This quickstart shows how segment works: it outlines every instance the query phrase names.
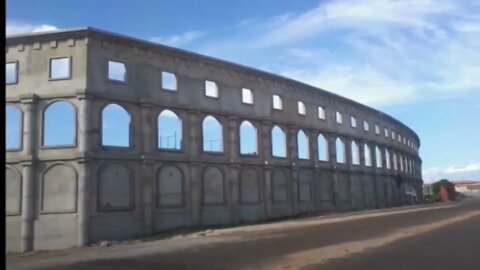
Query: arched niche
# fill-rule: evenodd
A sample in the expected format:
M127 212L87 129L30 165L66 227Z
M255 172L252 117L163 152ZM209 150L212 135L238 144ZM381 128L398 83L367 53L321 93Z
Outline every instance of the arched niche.
M42 180L41 192L42 196L41 211L44 213L71 213L76 212L77 192L77 173L76 169L69 165L63 164L54 164L45 171Z
M13 168L7 166L5 173L5 189L6 187L5 193L6 199L5 197L6 207L6 215L21 215L21 209L22 187L22 179L21 175L18 171Z
M202 181L203 205L221 205L225 203L225 184L223 172L219 168L215 167L207 167L203 173Z
M299 202L311 202L312 198L312 175L310 171L302 170L299 171L298 184L298 198Z
M260 201L259 182L258 175L257 171L252 168L247 168L242 171L240 177L240 199L242 203L257 203Z
M134 206L134 186L131 171L125 166L118 163L113 163L105 166L100 170L98 186L98 203L99 211L105 212L114 211L123 211L132 210Z
M178 167L170 165L166 165L160 169L157 175L157 207L161 208L166 207L182 207L184 204L184 178L182 173Z
M284 171L283 170L275 169L272 174L272 199L273 203L283 203L287 202L287 177Z

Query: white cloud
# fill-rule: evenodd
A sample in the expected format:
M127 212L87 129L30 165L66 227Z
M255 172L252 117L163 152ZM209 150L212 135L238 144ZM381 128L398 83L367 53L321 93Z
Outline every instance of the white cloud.
M7 20L6 27L6 35L12 35L26 33L39 32L50 31L54 31L59 29L55 26L47 24L39 24L39 25L23 23L13 22L8 22Z
M474 91L480 91L480 81L477 77L480 72L480 40L477 32L480 28L480 6L461 1L449 0L410 0L400 1L380 0L376 1L362 0L321 1L316 7L299 14L288 13L268 19L251 26L252 32L251 43L244 46L252 51L285 50L290 57L284 66L270 60L269 70L370 105L380 106L434 97L445 99L465 95ZM258 34L258 28L264 31Z
M200 31L188 31L179 35L175 35L167 37L154 37L150 38L151 41L171 46L175 46L176 47L181 46L187 44L204 36L207 33Z
M451 166L443 168L437 167L432 167L428 168L423 171L423 179L427 182L433 182L437 181L441 179L456 180L480 180L480 162L473 162L463 165L459 165Z

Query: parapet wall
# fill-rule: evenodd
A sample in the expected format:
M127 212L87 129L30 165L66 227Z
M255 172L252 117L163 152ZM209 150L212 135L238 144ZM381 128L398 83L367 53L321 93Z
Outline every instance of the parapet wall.
M7 38L7 62L18 62L18 81L6 86L7 104L16 106L21 113L21 147L7 152L6 171L7 193L7 251L62 248L102 240L116 240L147 235L178 227L251 222L307 212L347 211L398 205L409 203L413 189L420 199L422 190L421 161L418 155L419 138L411 129L389 116L353 101L305 84L264 72L219 60L94 29L84 29ZM49 105L66 100L73 109L74 143L57 147L43 146ZM124 147L111 147L103 144L108 119L102 115L110 104L118 104L128 116L128 144ZM159 147L159 114L166 110L173 112L180 119L181 139L178 147L169 150ZM222 151L213 152L205 149L204 119L212 116L220 125ZM49 58L71 57L71 77L61 80L49 80ZM248 121L255 129L256 150L251 154L241 153L241 124ZM108 80L108 61L123 63L126 68L125 82ZM272 129L277 126L285 136L286 157L274 156L276 145L272 143ZM176 75L176 92L162 89L162 70ZM205 96L205 80L217 83L218 97ZM242 103L242 88L252 90L253 104ZM300 130L306 137L307 159L298 144ZM282 99L282 110L273 108L273 94ZM304 104L305 114L300 113L298 101ZM319 117L319 106L324 109L325 118ZM342 123L337 122L337 112L342 115ZM369 124L368 132L364 128L364 120ZM339 148L345 160L339 160ZM320 134L326 139L325 143L318 138ZM357 124L352 127L351 116Z

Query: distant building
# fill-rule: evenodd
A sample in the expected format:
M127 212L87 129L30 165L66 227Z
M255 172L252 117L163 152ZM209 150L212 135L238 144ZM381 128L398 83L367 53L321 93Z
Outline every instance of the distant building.
M423 187L423 193L424 197L431 196L433 195L433 188L432 184L424 184Z
M467 195L470 193L480 193L480 181L470 180L463 180L459 181L454 181L453 183L455 186L455 191L460 193L467 194Z

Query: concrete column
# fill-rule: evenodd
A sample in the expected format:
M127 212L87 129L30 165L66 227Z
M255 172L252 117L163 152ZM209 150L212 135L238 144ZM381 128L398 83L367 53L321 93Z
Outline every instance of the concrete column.
M355 192L353 188L354 186L352 183L353 167L352 146L352 139L350 138L346 138L344 139L345 145L345 150L346 162L348 173L347 171L348 177L348 185L347 189L349 192L350 199L349 200L351 209L356 209L355 205L354 194Z
M76 95L79 100L78 125L77 137L78 135L78 147L81 159L79 161L80 169L78 181L78 215L77 224L78 228L77 233L77 246L86 246L89 242L89 213L90 191L92 168L92 164L86 161L86 157L92 149L92 136L90 136L91 129L90 125L91 121L91 101L84 93L80 93Z
M142 160L142 177L141 181L142 191L142 205L143 215L144 231L145 235L152 235L155 230L155 226L154 222L153 213L155 206L154 194L155 190L154 187L155 175L153 165L154 167L154 162L149 160Z
M367 173L367 170L370 168L366 166L365 151L365 142L363 141L357 141L359 145L360 166L362 172L360 181L362 190L362 195L364 208L367 208L368 204L367 202L365 188L364 177Z
M272 216L272 169L271 167L266 165L265 167L264 165L265 188L265 212L268 218Z
M236 162L237 162L239 155L239 148L240 150L239 143L239 118L236 116L229 116L228 119L228 141L230 161L231 163Z
M240 215L239 211L239 207L240 193L239 195L240 168L241 167L236 164L232 164L229 168L229 181L230 193L229 191L230 197L230 202L232 217L232 223L234 224L238 224L239 222Z
M337 153L336 152L336 146L335 142L336 140L336 136L332 135L325 135L328 142L329 148L329 159L332 166L333 187L332 194L332 200L336 211L341 209L339 200L340 198L338 192L339 194L338 177L338 173L336 157Z
M298 128L295 126L289 126L288 129L287 136L288 144L287 142L288 148L288 158L290 162L291 167L290 172L290 190L289 188L290 196L290 202L292 213L296 213L297 204L298 200L297 195L298 197L298 169L297 165L298 161L298 151L297 138Z
M21 102L24 103L24 115L23 138L24 150L26 155L26 159L23 163L23 168L22 199L21 231L21 252L25 252L32 251L34 246L34 224L36 204L35 187L35 163L37 130L36 119L37 114L36 109L36 96L30 96L28 97L22 98Z
M230 204L232 215L232 224L239 224L239 178L240 168L237 164L239 155L239 118L236 116L228 116L228 138L229 154L231 166L229 168L229 178L228 176L230 190L229 191L229 196Z
M200 170L201 164L197 161L199 161L201 130L201 128L198 111L194 110L190 110L188 112L187 135L188 133L188 149L190 161L189 167L190 167L189 175L191 198L192 224L195 225L200 225L201 221L201 208L202 204L201 197L201 191L202 191Z
M154 129L157 120L157 116L153 112L153 108L151 104L145 103L141 103L141 122L142 150L144 155L151 154L156 148L155 141L156 141Z
M90 240L89 231L90 224L89 223L89 212L90 194L91 190L90 187L93 182L92 177L93 165L90 160L88 163L85 159L79 161L80 166L78 188L78 215L77 224L78 228L77 233L77 246L84 246L88 244Z
M268 162L271 158L272 154L271 143L271 136L272 122L268 121L262 121L261 126L259 137L259 143L260 155L265 164L268 164Z
M314 204L316 212L320 210L320 205L319 201L320 195L320 188L319 177L320 175L318 165L319 161L318 160L318 147L317 134L316 130L310 129L307 134L309 139L310 155L310 162L312 170L311 169L312 175L312 184L311 186L312 190L311 195L312 193L312 200Z
M200 137L201 139L201 127L199 117L199 112L195 110L188 111L187 133L189 137L188 140L188 145L189 157L193 159L197 159L201 150Z
M78 146L79 152L84 153L91 151L91 129L90 125L91 121L91 115L92 111L91 106L91 100L83 93L79 93L77 96L79 103L78 120L77 118L78 125L78 129L77 133L78 139Z
M380 206L378 195L377 186L377 173L378 173L376 161L377 160L376 155L376 145L374 144L370 144L369 147L370 147L371 155L371 164L372 162L371 170L373 177L373 190L375 205L377 208Z
M22 197L21 236L21 252L27 252L33 250L34 242L34 230L35 208L35 184L34 167L32 162L27 162L23 164L23 174Z
M139 133L142 138L140 146L142 150L142 169L141 173L142 177L141 179L142 195L142 205L144 228L145 235L150 235L154 233L155 227L153 216L155 207L154 192L155 183L154 163L151 161L150 156L156 147L155 142L155 134L154 129L157 118L153 111L153 106L148 103L141 103L141 124L139 129Z

